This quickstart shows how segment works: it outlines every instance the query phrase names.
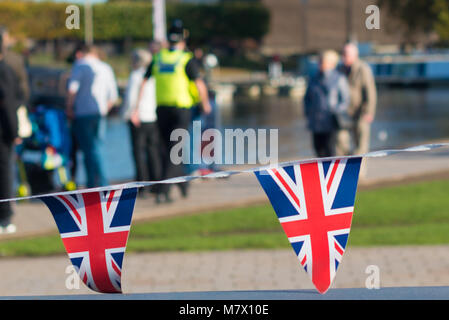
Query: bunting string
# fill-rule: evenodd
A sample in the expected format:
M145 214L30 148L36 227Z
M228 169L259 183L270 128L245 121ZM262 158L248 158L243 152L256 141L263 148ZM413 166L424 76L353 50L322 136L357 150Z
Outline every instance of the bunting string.
M281 167L290 166L296 164L308 163L320 161L331 161L339 159L364 158L375 158L384 157L400 153L417 152L429 151L431 150L449 146L449 143L436 143L432 144L427 144L400 149L390 149L370 152L362 155L319 158L313 158L297 160L271 164L247 169L237 170L219 171L204 175L193 175L183 176L157 181L136 181L100 187L80 189L72 191L67 191L21 197L17 197L6 199L0 199L0 202L17 201L33 199L38 199L47 196L69 195L83 193L96 192L100 192L132 188L138 188L150 186L158 184L173 184L191 181L197 179L203 179L226 178L236 174L249 173L253 173L259 171L263 171L275 167Z

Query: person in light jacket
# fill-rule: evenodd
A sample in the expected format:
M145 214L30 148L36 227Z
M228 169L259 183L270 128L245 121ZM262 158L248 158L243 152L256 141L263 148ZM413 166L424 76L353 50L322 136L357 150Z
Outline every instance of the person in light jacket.
M352 43L347 43L343 49L342 64L339 69L347 78L350 90L350 105L348 111L352 119L353 123L349 130L341 130L338 137L337 148L338 155L359 154L363 154L369 152L370 133L370 128L375 116L377 99L377 93L375 81L372 71L369 65L360 59L357 45Z
M86 45L81 49L83 58L74 63L68 83L68 90L66 108L66 113L69 119L73 120L72 124L76 140L83 154L87 177L87 188L105 186L109 184L106 176L103 150L105 142L107 115L117 102L118 98L118 88L113 70L110 65L100 60L98 47Z
M152 57L151 53L142 49L137 49L132 54L132 71L129 77L127 88L124 97L124 117L128 122L131 134L133 155L136 171L136 177L137 181L155 181L160 179L162 174L162 168L160 150L159 131L157 125L155 79L151 78L146 81L139 104L138 110L139 122L136 124L131 121L131 116L135 109L136 111L139 92L146 70L151 61ZM141 188L140 197L146 197L146 191L156 191L156 189L147 189Z

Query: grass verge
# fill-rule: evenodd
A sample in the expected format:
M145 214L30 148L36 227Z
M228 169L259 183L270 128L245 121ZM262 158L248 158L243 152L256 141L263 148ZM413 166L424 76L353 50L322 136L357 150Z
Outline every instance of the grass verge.
M357 195L349 244L353 246L402 245L420 245L449 244L449 180L424 182L365 191L360 191ZM139 223L132 226L128 244L127 252L219 250L259 248L289 248L289 244L270 204L218 211L196 215L176 217L157 221ZM28 239L10 240L0 242L0 254L4 256L37 256L64 253L64 248L58 235Z

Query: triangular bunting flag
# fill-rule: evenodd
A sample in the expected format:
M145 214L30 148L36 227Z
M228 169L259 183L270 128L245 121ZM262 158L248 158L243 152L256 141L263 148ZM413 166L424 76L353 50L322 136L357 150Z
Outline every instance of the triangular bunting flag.
M123 258L128 238L137 192L136 188L125 189L49 196L40 198L49 208L56 223L66 250L73 265L77 270L82 281L91 289L103 293L121 293L121 274Z
M320 293L325 293L331 285L345 250L350 230L359 173L362 157L326 160L295 164L283 167L268 168L262 171L255 171L256 176L269 199L290 242L302 266L311 278L314 285Z

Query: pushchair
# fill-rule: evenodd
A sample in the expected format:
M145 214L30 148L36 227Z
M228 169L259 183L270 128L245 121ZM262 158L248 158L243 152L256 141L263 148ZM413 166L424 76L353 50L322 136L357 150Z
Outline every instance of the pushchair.
M18 196L26 196L32 194L39 194L62 190L72 191L77 187L71 180L68 168L71 164L71 136L64 110L68 75L68 70L29 65L27 69L31 94L28 107L28 116L32 129L31 135L23 138L21 144L16 147L17 160L18 182L17 192Z
M29 114L29 119L32 126L32 133L30 137L23 139L21 144L16 147L18 175L19 181L17 190L18 196L26 196L32 194L39 194L62 190L68 191L76 188L75 183L69 179L68 168L70 164L71 144L71 137L64 111L57 107L40 104L32 108Z

